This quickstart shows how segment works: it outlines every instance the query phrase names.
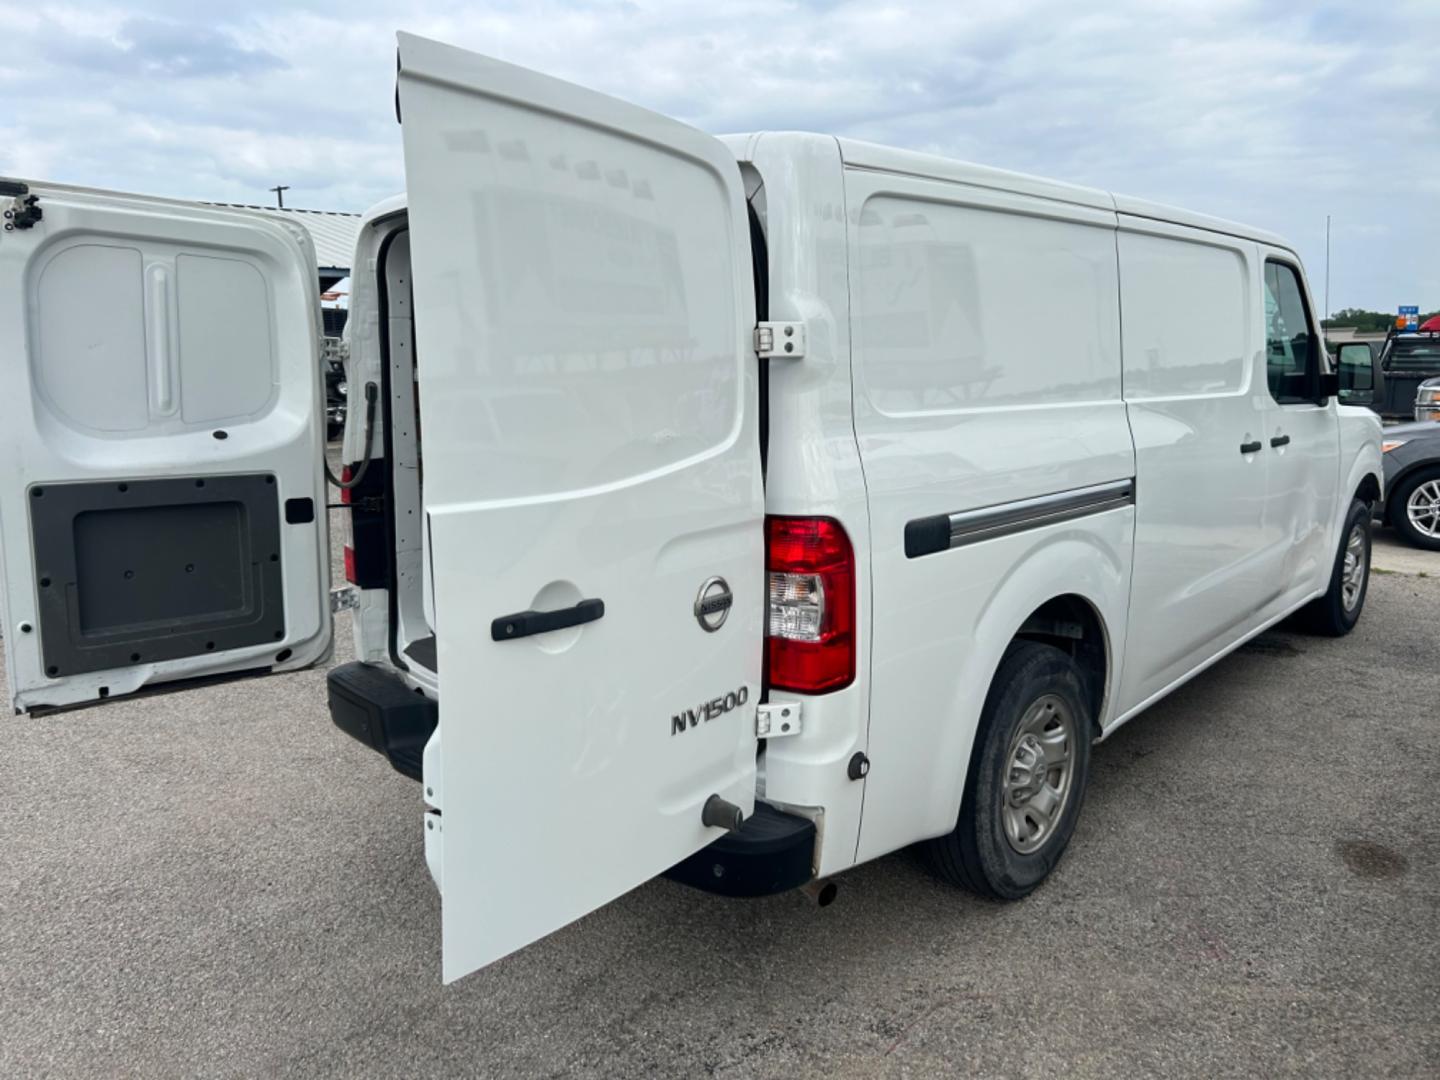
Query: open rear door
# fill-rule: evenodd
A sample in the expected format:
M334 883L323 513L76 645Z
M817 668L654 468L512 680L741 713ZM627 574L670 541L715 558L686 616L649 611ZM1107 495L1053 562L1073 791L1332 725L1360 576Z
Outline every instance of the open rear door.
M284 670L309 664L329 652L328 543L321 458L324 430L318 361L318 295L313 253L303 230L223 209L46 185L8 184L4 202L8 224L0 239L0 535L3 569L4 642L12 704L19 710L97 702L161 683L263 669Z
M430 531L441 691L438 735L426 753L427 838L443 894L444 976L451 981L595 909L723 835L701 819L712 795L749 814L753 800L764 600L761 484L748 227L739 168L719 141L663 117L525 70L401 34L399 91L409 202L426 512Z

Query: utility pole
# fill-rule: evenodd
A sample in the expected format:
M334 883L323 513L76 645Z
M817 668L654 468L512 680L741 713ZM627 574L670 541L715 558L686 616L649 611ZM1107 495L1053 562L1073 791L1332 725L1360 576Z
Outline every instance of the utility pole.
M1327 326L1330 315L1329 290L1330 286L1330 249L1331 215L1327 214L1326 223L1325 291L1324 306L1325 313L1322 322L1322 330Z
M278 185L269 189L276 194L278 208L284 209L283 196L283 192L289 189L289 185ZM1327 237L1328 235L1328 217L1327 219Z

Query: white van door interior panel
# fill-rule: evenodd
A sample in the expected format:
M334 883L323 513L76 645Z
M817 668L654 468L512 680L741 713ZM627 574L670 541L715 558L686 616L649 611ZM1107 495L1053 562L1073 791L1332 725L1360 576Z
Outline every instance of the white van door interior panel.
M158 683L265 668L287 669L312 663L329 652L328 541L321 453L318 299L313 251L302 230L216 208L43 185L35 189L43 218L0 239L0 398L5 402L0 455L9 465L0 484L0 525L4 556L5 643L12 701L17 710L72 705L118 696Z
M739 166L720 142L673 121L549 78L418 38L401 34L399 92L408 190L417 367L440 694L438 752L426 752L426 782L438 811L428 822L439 834L445 979L451 981L595 909L724 834L716 821L753 809L763 606L763 519L748 220Z

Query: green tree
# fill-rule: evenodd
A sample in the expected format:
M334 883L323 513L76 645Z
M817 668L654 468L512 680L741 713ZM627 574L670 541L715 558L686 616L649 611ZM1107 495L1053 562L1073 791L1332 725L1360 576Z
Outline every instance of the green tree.
M1397 316L1397 312L1380 312L1354 308L1346 308L1332 314L1324 323L1326 328L1344 328L1351 327L1361 332L1381 332L1389 329L1393 326ZM1435 316L1437 312L1422 313L1419 319L1422 323Z

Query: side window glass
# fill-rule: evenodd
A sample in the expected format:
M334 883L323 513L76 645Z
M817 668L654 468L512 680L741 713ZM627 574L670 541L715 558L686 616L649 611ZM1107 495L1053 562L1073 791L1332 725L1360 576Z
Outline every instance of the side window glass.
M1282 263L1266 262L1265 267L1265 303L1267 363L1267 378L1271 395L1280 405L1313 402L1316 368L1318 358L1298 277L1294 268Z

